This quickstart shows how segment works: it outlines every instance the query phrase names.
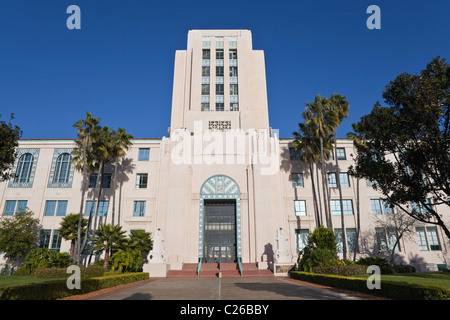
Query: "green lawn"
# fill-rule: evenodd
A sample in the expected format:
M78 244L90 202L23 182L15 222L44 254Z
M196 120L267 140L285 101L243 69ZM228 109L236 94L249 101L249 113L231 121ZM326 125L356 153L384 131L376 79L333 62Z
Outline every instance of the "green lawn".
M64 279L52 279L40 278L36 278L32 276L0 276L0 287L5 286L18 285L34 283L40 283L48 281L61 280L66 280Z
M404 273L406 274L385 275L381 275L381 281L385 280L403 282L418 284L435 286L444 287L450 289L450 273ZM369 275L363 275L359 277L365 278L369 277Z

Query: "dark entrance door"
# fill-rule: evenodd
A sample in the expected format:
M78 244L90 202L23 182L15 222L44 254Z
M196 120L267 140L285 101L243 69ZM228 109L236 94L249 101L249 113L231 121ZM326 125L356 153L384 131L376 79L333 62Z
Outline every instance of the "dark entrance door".
M206 263L217 263L236 262L236 200L208 200L204 199L204 237L203 241L204 245L204 259Z

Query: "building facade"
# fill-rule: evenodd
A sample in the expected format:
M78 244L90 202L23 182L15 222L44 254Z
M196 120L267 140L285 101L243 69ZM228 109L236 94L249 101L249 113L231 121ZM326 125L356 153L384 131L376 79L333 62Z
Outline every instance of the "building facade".
M315 214L310 167L299 159L298 154L291 146L293 139L281 139L269 125L264 53L253 49L251 32L247 30L193 30L188 33L187 50L176 51L175 58L171 121L168 136L161 139L134 139L132 146L121 161L107 166L99 208L98 222L119 224L125 231L142 230L163 236L157 247L165 253L158 262L167 266L167 270L180 270L186 263L215 263L219 262L254 263L261 269L273 269L280 248L284 248L290 258L285 263L294 264L299 251L305 246L308 233L325 221L323 201L319 201L318 218ZM15 177L0 184L0 207L4 216L10 216L26 207L35 213L42 226L40 245L58 251L69 252L70 242L61 239L58 229L63 216L80 211L82 177L70 161L74 140L21 140L13 170ZM392 209L384 205L381 194L364 181L358 181L345 172L352 163L353 144L350 140L338 139L337 147L342 188L345 230L341 226L341 214L334 161L328 161L326 165L332 224L339 243L345 231L350 256L386 255L386 249L396 241L396 229L385 226ZM418 271L432 271L450 264L449 241L438 227L417 222L412 235L401 239L395 262L414 265ZM84 208L86 218L94 198L96 176L92 174ZM320 172L314 167L316 190L322 190ZM437 208L448 224L450 215L448 207ZM358 229L360 233L358 245L354 242Z

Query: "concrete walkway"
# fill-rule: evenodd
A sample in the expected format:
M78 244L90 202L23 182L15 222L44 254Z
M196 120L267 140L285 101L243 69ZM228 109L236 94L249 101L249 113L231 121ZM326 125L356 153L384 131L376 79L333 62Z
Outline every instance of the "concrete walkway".
M351 293L339 291L334 289L315 285L287 278L271 277L249 277L245 278L163 278L152 281L146 282L122 289L113 290L105 293L88 298L90 300L350 300L367 299L367 297Z

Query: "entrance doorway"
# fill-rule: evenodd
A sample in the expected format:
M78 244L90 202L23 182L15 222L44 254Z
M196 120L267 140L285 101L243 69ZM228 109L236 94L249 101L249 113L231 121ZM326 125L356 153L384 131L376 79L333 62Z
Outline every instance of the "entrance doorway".
M204 262L209 263L220 263L237 262L236 253L236 199L228 200L204 199L204 238L203 242L204 248Z

